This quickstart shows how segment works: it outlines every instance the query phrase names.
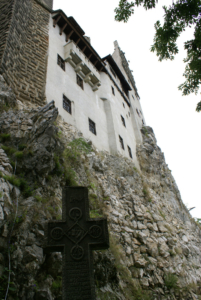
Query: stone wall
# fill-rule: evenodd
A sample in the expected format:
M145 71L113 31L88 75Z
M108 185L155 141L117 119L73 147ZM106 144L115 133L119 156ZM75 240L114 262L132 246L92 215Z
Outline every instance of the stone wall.
M2 74L8 84L13 88L18 100L27 101L41 105L45 100L46 61L48 46L48 36L49 14L48 10L33 0L25 0L19 1L15 0L13 3L13 13L9 31L5 37L3 43L5 46L0 67L0 74ZM9 5L5 6L4 13L6 19L10 17L11 13L11 1ZM5 25L4 33L7 29L9 25ZM4 43L7 36L6 45Z
M0 65L1 63L1 62L3 54L6 44L6 42L12 17L12 13L14 1L2 0L0 2L0 38L1 36L0 43Z

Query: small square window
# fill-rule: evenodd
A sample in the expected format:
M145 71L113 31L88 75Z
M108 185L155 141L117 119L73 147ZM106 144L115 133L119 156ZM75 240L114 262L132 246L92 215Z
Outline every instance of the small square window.
M64 94L63 97L63 107L70 115L72 113L71 106L71 102Z
M121 115L121 118L123 126L126 127L126 125L124 117Z
M83 90L84 88L83 83L83 79L77 74L76 78L77 76L77 83Z
M134 158L132 156L132 152L130 147L128 146L127 145L128 149L128 150L130 158Z
M65 72L65 61L62 59L60 55L57 55L57 63Z
M124 150L124 143L122 138L119 134L119 138L120 144L122 149Z
M111 86L113 96L114 94L115 96L115 91L113 86Z
M140 114L137 108L136 111L139 117L140 117Z
M89 120L89 129L92 133L96 135L96 125L90 118Z

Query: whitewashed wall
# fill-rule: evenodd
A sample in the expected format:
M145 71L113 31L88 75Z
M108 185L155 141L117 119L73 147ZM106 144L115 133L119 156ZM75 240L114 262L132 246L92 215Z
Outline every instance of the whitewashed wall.
M93 92L91 87L88 83L84 83L84 90L76 84L76 73L73 68L69 63L65 63L65 70L64 72L57 63L57 53L64 59L65 34L60 35L58 25L54 29L52 18L50 18L49 50L47 74L46 95L48 103L49 101L54 100L59 110L59 113L65 121L75 126L82 132L85 137L90 139L97 148L101 150L109 150L106 115L104 109L104 103L98 96L97 92ZM63 93L72 103L72 115L63 109ZM89 118L96 123L96 129L97 135L94 135L89 129L88 117Z
M69 63L65 63L65 72L57 63L57 54L64 58L65 34L60 35L59 30L59 26L53 27L53 22L52 17L50 17L49 40L49 45L46 88L46 96L48 102L54 100L61 116L65 121L73 125L81 131L86 138L90 139L99 150L105 150L111 153L119 153L129 158L128 145L131 149L134 162L138 165L136 154L136 143L141 142L140 125L136 116L135 110L139 105L137 99L133 100L131 96L129 97L134 107L129 107L117 89L113 82L106 73L102 72L100 74L101 85L98 91L94 92L89 84L84 82L84 90L76 84L76 73L73 68ZM63 109L63 93L72 103L72 115ZM89 118L95 122L97 135L94 135L89 129ZM119 135L123 138L125 150L121 148L119 140ZM121 114L124 118L126 123L126 128L122 125ZM115 91L115 95L112 94L111 86L113 86ZM118 77L115 82L121 87ZM110 70L108 64L107 69Z

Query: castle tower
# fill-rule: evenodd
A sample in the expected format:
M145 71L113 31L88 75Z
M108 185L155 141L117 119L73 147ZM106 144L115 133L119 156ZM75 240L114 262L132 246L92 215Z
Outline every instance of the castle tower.
M42 106L45 101L46 63L48 47L48 37L50 13L52 9L53 0L0 0L0 34L1 38L0 49L0 73L6 81L13 89L18 99L22 101L29 101Z

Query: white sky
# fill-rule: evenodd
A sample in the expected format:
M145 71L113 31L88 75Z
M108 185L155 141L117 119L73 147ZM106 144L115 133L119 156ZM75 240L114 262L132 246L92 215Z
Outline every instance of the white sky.
M84 31L86 35L91 37L91 41L92 45L101 57L112 54L114 49L113 42L117 40L121 49L125 52L127 60L130 60L130 68L133 72L146 122L146 124L152 127L155 133L157 139L158 145L165 154L166 161L176 181L182 197L183 202L189 207L197 206L192 212L192 216L201 218L201 192L199 188L201 167L201 143L200 139L201 117L201 113L195 112L196 105L201 99L200 91L196 97L194 94L187 96L182 96L180 91L176 87L185 81L183 75L185 67L183 60L186 56L183 46L183 42L192 38L193 34L191 28L184 32L179 41L179 52L174 61L169 61L159 62L155 53L150 52L150 48L153 43L154 31L154 23L158 20L163 20L164 11L163 13L162 5L170 5L172 1L167 0L161 5L157 4L157 8L147 11L141 7L135 9L135 13L127 23L119 23L114 20L114 9L118 4L118 0L103 0L99 1L91 0L80 0L74 1L58 0L54 0L54 9L61 9L65 12L67 16L73 16Z

